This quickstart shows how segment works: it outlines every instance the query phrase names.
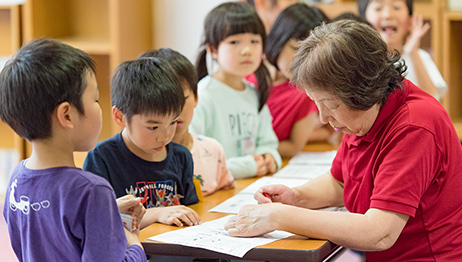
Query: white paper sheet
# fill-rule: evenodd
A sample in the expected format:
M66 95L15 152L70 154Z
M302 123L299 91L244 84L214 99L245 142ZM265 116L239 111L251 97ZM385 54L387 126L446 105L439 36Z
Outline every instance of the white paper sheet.
M290 187L290 188L302 185L309 181L309 179L301 179L281 177L273 177L266 176L257 180L239 192L239 194L251 194L253 198L254 193L258 191L261 187L271 185L281 184Z
M224 225L232 216L230 215L225 217L204 223L203 224L169 232L154 236L148 239L151 240L182 245L187 246L207 249L217 252L236 256L241 258L250 250L255 247L267 244L280 239L291 236L294 234L283 231L275 231L264 235L260 237L245 238L233 237L229 236L225 230Z
M301 185L307 182L309 179L295 179L289 178L267 177L262 177L253 183L242 190L237 194L211 209L207 212L213 212L226 213L237 214L241 208L245 205L252 204L259 204L254 198L254 193L259 189L264 186L270 185L281 184L285 185L289 187L293 187Z
M337 152L338 151L334 150L333 151L319 152L300 152L289 160L289 163L298 164L304 164L309 165L307 164L316 165L331 165L334 158L335 158Z
M246 205L257 204L259 203L254 199L253 194L243 194L239 193L226 200L208 211L209 212L228 213L233 214L237 214L241 208L242 207Z
M317 177L326 173L330 170L331 166L329 165L307 165L293 164L289 164L283 168L273 175L273 177L282 178L295 178L312 179Z

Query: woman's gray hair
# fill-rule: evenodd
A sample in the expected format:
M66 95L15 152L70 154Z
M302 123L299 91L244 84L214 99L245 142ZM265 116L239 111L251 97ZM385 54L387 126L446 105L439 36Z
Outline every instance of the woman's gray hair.
M349 108L355 110L367 110L376 104L383 105L387 100L388 95L395 89L402 88L403 74L406 69L404 62L400 58L400 54L396 49L389 53L387 45L376 31L369 26L352 20L342 20L322 25L314 29L308 38L301 42L299 50L296 54L291 66L292 77L291 81L305 91L323 91L331 94L338 98Z

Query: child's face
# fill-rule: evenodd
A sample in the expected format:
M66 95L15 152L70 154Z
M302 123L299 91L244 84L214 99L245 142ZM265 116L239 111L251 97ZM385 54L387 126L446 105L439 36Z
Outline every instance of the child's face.
M293 39L289 39L284 46L279 54L277 61L277 65L281 73L288 79L290 79L291 75L289 70L295 54L299 47L299 43L297 40Z
M400 50L405 41L406 36L410 31L412 23L412 19L409 15L409 11L405 0L371 0L366 9L365 16L366 20L378 31L388 46Z
M183 135L188 132L188 128L191 122L193 115L194 108L196 107L198 101L194 94L187 83L183 83L183 88L184 92L185 102L182 113L179 116L175 134L175 136L179 136Z
M131 122L129 124L124 116L125 127L123 134L124 141L129 149L138 156L149 161L160 161L165 157L166 149L166 145L170 143L174 136L177 124L178 115L170 115L166 116L151 114L148 115L144 114L136 114L131 118Z
M247 33L242 33L229 36L219 43L218 50L212 50L212 55L217 61L219 67L217 74L236 76L242 78L256 71L256 70L260 65L262 61L262 55L263 49L261 36L257 34Z
M99 103L98 104L99 94L98 87L94 73L88 73L86 79L87 85L84 92L82 96L82 101L85 114L78 119L79 123L75 125L78 129L76 133L77 134L76 139L77 138L75 151L88 151L93 149L96 143L101 131L102 125L102 112Z

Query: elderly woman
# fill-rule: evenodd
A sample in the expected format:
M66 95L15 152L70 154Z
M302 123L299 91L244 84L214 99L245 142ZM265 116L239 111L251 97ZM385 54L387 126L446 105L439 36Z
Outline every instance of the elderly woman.
M399 62L399 53L387 53L387 46L378 33L369 26L350 20L343 20L316 28L308 38L304 40L291 66L293 82L302 87L319 108L321 123L328 123L338 132L343 132L344 136L330 172L298 187L290 188L280 185L263 187L254 195L260 205L243 207L237 216L230 219L225 228L231 236L254 236L277 230L283 230L310 237L326 239L349 248L366 251L367 261L454 261L462 259L462 198L460 194L462 186L462 148L450 118L439 102L403 77L405 66ZM351 213L312 210L326 207L344 205Z

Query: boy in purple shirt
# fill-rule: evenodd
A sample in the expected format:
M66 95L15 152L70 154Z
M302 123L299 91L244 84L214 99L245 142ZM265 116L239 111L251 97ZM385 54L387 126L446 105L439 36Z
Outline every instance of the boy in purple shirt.
M31 157L20 162L13 172L8 186L3 213L8 226L12 247L20 261L146 261L146 256L138 239L139 229L135 228L133 232L124 229L120 213L132 214L135 224L139 224L145 212L139 200L131 196L121 197L116 201L114 192L108 182L98 176L75 167L73 155L73 151L87 151L93 148L101 130L102 120L100 107L98 103L98 87L96 82L94 62L85 52L51 39L38 39L30 42L20 49L8 63L0 74L0 118L22 137L30 141L33 149Z

